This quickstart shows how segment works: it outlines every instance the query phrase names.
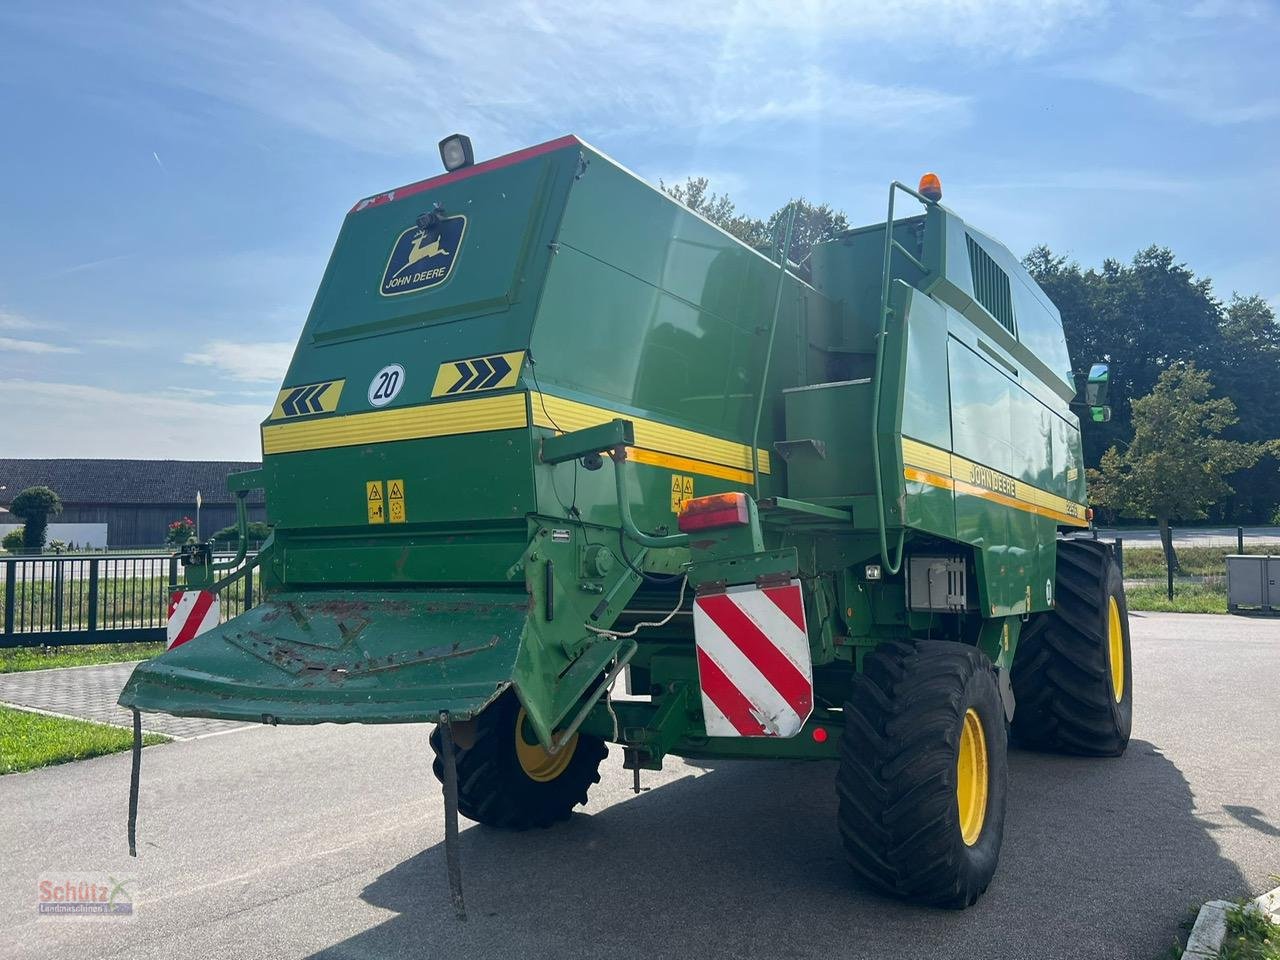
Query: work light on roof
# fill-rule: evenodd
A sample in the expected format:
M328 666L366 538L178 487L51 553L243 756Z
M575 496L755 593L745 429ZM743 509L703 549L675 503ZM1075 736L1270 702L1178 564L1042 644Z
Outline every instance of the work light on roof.
M460 134L453 134L440 141L439 150L444 167L450 172L472 165L475 161L471 141L467 136Z

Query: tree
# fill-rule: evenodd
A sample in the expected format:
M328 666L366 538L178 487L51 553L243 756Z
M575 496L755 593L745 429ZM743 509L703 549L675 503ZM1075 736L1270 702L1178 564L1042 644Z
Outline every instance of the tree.
M1111 363L1111 391L1116 398L1139 398L1153 390L1162 372L1175 364L1193 362L1217 370L1223 357L1221 325L1223 305L1213 297L1210 279L1198 277L1167 248L1152 246L1136 254L1128 264L1108 258L1100 270L1082 270L1078 264L1039 245L1024 258L1026 268L1059 308L1070 352L1077 374L1083 374L1094 361ZM1131 435L1130 411L1118 403L1113 420L1104 424L1087 424L1083 434L1086 463L1097 464L1104 451Z
M60 514L63 508L59 495L46 486L35 486L25 489L15 496L9 507L10 514L24 521L23 548L26 553L41 553L47 537L48 517Z
M659 179L659 187L674 199L707 219L749 246L756 247L767 246L771 240L764 221L739 213L735 204L727 195L710 192L709 178L689 176L683 184L669 186Z
M1214 375L1223 392L1236 402L1239 422L1225 433L1229 438L1247 441L1280 436L1280 405L1276 399L1276 384L1280 382L1280 325L1270 304L1260 296L1243 297L1237 294L1229 302L1220 324L1224 359ZM1243 472L1236 480L1237 493L1230 502L1227 517L1267 518L1280 499L1280 473L1268 459Z
M815 206L802 197L793 200L775 212L767 221L766 232L780 244L783 238L786 225L785 218L790 208L795 206L796 216L788 255L791 260L799 264L806 264L813 247L819 243L829 240L848 230L849 224L846 215L824 203Z
M791 261L801 264L806 262L814 245L833 238L850 228L845 214L825 203L815 205L802 197L790 200L771 215L766 221L741 213L728 195L711 192L708 178L690 176L684 183L670 186L659 180L659 187L670 196L753 248L772 253L783 242L786 214L794 206L797 212L788 254Z
M1267 449L1268 444L1238 442L1220 436L1237 421L1235 404L1227 397L1211 398L1213 387L1208 373L1190 364L1178 364L1162 372L1151 394L1131 402L1134 437L1123 452L1114 445L1102 456L1099 471L1090 471L1092 497L1100 504L1131 518L1156 518L1165 551L1175 572L1180 569L1171 542L1170 520L1204 519L1208 507L1234 492L1225 478L1256 463Z

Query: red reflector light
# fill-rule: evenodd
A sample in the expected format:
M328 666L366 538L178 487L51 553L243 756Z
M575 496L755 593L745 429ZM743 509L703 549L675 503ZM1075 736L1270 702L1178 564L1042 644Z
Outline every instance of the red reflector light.
M688 532L749 523L749 509L746 495L740 492L735 492L701 497L686 501L678 520L678 527L683 532Z
M828 734L825 728L821 727L815 727L812 732L812 738L817 743L822 743L826 742L828 738Z

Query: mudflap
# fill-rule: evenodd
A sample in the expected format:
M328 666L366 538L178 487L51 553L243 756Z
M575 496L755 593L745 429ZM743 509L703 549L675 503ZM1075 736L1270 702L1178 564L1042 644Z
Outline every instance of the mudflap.
M388 723L434 721L445 711L456 721L473 718L514 682L529 611L529 598L523 591L419 591L280 593L240 616L137 667L122 691L119 704L145 712L285 724L336 722ZM554 724L550 710L541 711Z

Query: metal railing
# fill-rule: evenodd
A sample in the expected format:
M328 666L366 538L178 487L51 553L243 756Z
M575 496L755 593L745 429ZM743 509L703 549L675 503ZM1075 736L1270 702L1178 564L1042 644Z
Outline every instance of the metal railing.
M165 640L170 597L183 583L176 554L137 554L133 555L11 557L0 559L0 647L158 641ZM246 559L243 575L231 579L219 594L221 620L227 620L255 605L257 580L253 557Z
M886 574L893 575L899 571L903 563L906 527L902 525L897 540L896 557L892 557L889 547L882 466L880 414L884 375L883 369L891 310L890 293L892 277L893 255L897 253L927 276L930 272L929 268L893 237L895 197L899 190L921 202L927 211L935 202L896 180L889 186L888 209L886 220L875 361L872 386L871 447L875 487L880 555ZM902 472L900 462L896 472Z

